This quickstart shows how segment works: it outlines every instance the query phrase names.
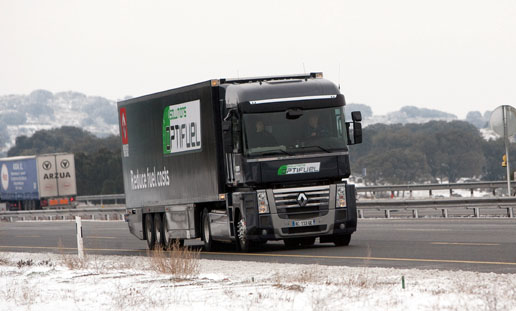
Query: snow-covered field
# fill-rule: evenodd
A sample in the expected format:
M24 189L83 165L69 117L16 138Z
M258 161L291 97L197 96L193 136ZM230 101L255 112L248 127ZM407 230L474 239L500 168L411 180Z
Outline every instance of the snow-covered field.
M0 253L0 310L262 310L516 310L516 274L503 274L425 270L404 270L366 267L333 267L318 265L303 265L223 261L192 259L194 266L183 276L158 272L152 257L87 256L83 262L72 255L15 253ZM405 289L402 288L402 276L405 280Z

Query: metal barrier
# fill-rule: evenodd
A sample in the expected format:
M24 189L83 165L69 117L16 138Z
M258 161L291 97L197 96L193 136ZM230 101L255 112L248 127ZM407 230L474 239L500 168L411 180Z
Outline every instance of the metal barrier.
M507 181L486 181L484 182L457 183L439 184L417 184L395 185L367 186L357 187L357 192L362 193L390 192L399 191L407 191L411 193L413 191L429 191L429 195L432 196L432 190L449 190L451 195L454 189L466 189L470 190L473 196L473 190L478 189L488 189L495 195L495 190L498 189L507 190ZM516 188L516 183L514 180L511 184L511 188Z
M383 217L390 218L394 215L400 217L422 218L424 212L431 217L479 217L482 215L514 218L514 209L516 206L516 197L501 197L497 198L464 198L409 200L398 200L394 199L384 200L361 200L357 202L358 214L359 218L377 217ZM80 206L75 209L43 210L19 211L14 211L0 212L0 221L35 220L55 220L74 219L75 216L80 216L84 219L101 220L123 220L126 210L124 206L110 206L109 208L89 207Z
M510 218L514 218L514 209L516 206L516 197L500 197L496 198L460 198L438 199L421 199L399 200L395 199L385 200L359 200L357 204L359 218L365 218L365 211L375 211L384 213L386 218L390 218L392 213L405 214L409 213L413 218L419 218L422 211L434 211L430 216L436 216L435 212L442 217L448 218L451 215L449 210L453 211L453 216L466 217L468 216L481 217L481 208L484 215L497 216L505 216Z
M0 212L0 221L7 221L11 222L21 220L74 220L75 216L79 216L83 219L100 220L125 220L124 216L126 212L125 206L110 206L109 208L87 207L83 207L79 206L79 207L72 209L42 210L12 211Z
M104 205L105 201L113 201L115 205L119 204L120 203L125 203L125 194L106 194L104 195L89 195L77 196L76 199L77 202L82 202L88 205L90 204L94 204L94 206L97 201L101 204L99 205Z

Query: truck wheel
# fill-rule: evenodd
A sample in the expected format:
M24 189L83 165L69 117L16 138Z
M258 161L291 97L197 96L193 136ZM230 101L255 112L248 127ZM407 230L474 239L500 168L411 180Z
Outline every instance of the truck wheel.
M334 236L334 244L337 246L348 246L350 242L351 238L351 234L346 234L344 235Z
M160 213L155 213L154 216L154 221L155 241L155 249L163 249L165 248L164 239L164 229L163 225L162 216Z
M145 214L145 225L147 244L149 249L152 250L154 249L156 242L156 237L154 227L154 219L152 214Z
M236 227L237 237L237 243L238 249L242 252L248 252L250 249L250 242L247 237L247 228L245 220L242 218L240 218L237 223L237 229Z
M203 235L202 235L204 243L204 249L209 252L215 250L216 242L212 240L212 238L209 219L209 212L207 208L205 208L202 213L202 231Z

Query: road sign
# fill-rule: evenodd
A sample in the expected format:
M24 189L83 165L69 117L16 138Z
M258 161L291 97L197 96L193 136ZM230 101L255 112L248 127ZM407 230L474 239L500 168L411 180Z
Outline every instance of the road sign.
M507 131L507 135L510 136L516 134L516 110L513 106L503 105L505 106L500 106L495 109L491 115L490 120L490 126L493 131L501 136L504 136L504 108L506 109Z

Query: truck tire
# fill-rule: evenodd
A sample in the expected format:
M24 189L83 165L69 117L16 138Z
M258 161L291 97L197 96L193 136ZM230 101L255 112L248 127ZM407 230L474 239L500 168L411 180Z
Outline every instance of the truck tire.
M154 221L155 241L155 249L159 249L163 250L165 249L164 238L164 229L162 215L159 213L155 213L154 216Z
M210 252L215 250L217 244L214 240L213 242L211 231L209 219L209 212L207 208L204 208L203 212L202 213L202 236L204 243L204 250Z
M147 244L149 249L152 250L154 249L156 242L156 238L154 226L154 221L153 214L145 214L145 227Z
M247 228L245 220L243 218L239 218L236 227L236 231L237 235L236 237L238 250L242 252L249 252L250 248L251 241L248 240L247 233Z
M351 234L346 234L344 235L334 236L334 244L337 246L348 246L350 242L351 238Z

